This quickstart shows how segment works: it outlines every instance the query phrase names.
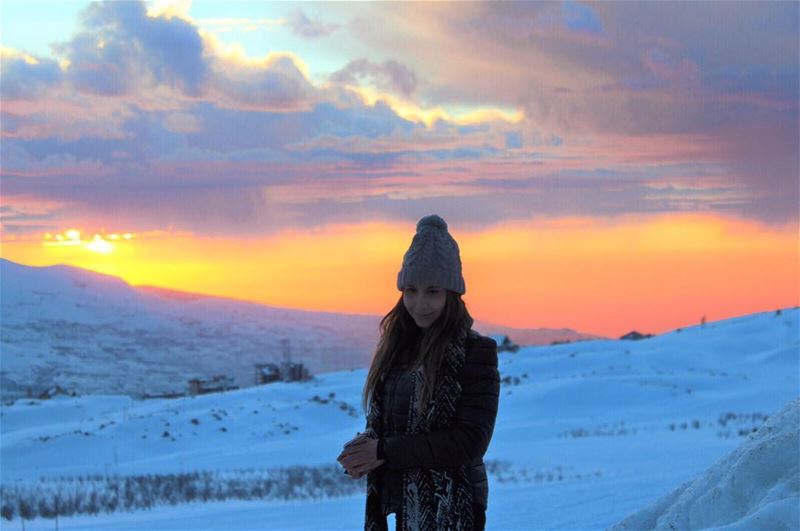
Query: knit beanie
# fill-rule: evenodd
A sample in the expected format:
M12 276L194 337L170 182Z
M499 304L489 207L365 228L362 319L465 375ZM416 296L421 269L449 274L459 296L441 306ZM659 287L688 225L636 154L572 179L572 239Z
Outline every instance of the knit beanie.
M397 278L397 288L402 291L407 284L423 284L437 286L461 294L465 294L465 288L458 245L448 231L446 222L439 216L434 214L422 218L418 222L415 235L409 248L404 256L402 266Z

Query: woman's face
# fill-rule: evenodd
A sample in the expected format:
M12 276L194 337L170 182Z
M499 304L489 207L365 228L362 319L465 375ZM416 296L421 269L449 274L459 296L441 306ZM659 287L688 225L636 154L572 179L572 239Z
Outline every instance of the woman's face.
M405 307L418 326L425 328L429 326L441 315L446 303L446 290L436 286L409 284L403 289L403 301Z

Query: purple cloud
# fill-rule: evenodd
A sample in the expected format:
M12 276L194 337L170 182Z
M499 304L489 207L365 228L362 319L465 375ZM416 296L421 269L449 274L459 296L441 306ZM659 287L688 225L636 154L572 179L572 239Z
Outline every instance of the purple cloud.
M64 54L70 62L68 75L79 89L102 95L127 95L137 86L152 79L153 83L174 86L189 96L201 95L208 73L208 66L203 57L203 42L195 27L188 22L178 18L148 17L144 3L138 2L116 2L106 1L89 5L82 15L82 30L69 42L57 46L57 50Z
M70 40L55 47L70 63L64 75L66 82L80 92L102 96L125 96L147 100L142 104L151 107L155 100L149 95L162 87L170 89L173 93L164 93L155 104L176 107L199 100L212 101L220 105L282 111L307 107L318 98L316 91L289 55L275 57L270 60L248 61L217 54L213 42L205 42L196 26L181 18L149 17L143 2L102 2L88 6L81 16L81 30Z
M4 53L0 57L0 97L4 100L27 100L39 98L45 89L59 84L62 79L61 69L55 61L49 59L39 58L34 62L20 54Z
M316 39L322 37L328 36L338 29L338 25L332 24L326 24L319 21L309 19L302 10L298 8L289 13L288 18L288 22L291 29L298 35L307 39Z
M407 98L412 96L416 89L417 83L416 76L413 71L404 65L394 60L388 60L381 64L377 64L367 59L362 58L350 62L342 69L331 75L331 80L338 83L361 84L365 82L385 91L401 94Z
M215 75L211 85L216 93L224 97L217 103L228 104L234 107L242 106L264 111L268 110L280 112L309 108L317 98L317 92L297 66L292 58L285 56L280 56L264 67L256 67L217 60L214 66Z
M232 55L185 19L148 17L142 4L103 3L87 8L78 34L58 48L71 63L63 72L53 60L3 61L0 165L5 199L34 198L70 208L36 215L48 216L30 223L59 222L60 216L75 212L89 219L110 217L201 232L265 232L282 226L422 214L438 205L453 218L476 216L489 221L540 214L611 216L626 212L721 211L778 222L797 218L798 72L796 6L769 3L757 9L748 4L637 4L466 3L452 9L440 4L417 4L413 13L394 4L370 4L363 23L349 26L366 47L323 85L311 84L299 59L289 52L256 59ZM365 86L402 97L410 109L524 109L524 118L513 122L489 118L418 122L380 98L373 104L343 85ZM309 37L325 33L304 22ZM698 23L716 15L719 24ZM409 27L415 28L414 39L405 38Z

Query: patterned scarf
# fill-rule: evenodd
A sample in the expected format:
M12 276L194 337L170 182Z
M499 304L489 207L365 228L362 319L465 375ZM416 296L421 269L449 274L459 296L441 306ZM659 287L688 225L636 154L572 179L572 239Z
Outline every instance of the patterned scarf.
M403 493L402 510L404 518L403 531L430 531L447 530L470 531L473 526L473 493L467 464L455 468L403 469ZM455 417L456 407L461 395L461 385L458 378L466 357L466 342L473 320L469 318L464 321L445 351L445 355L437 375L434 395L423 415L418 414L424 375L421 367L412 372L414 385L409 408L407 432L412 434L427 433L452 426ZM380 494L381 480L379 469L375 469L367 475L367 495L365 525L365 531L387 531L387 521L382 511ZM367 416L367 435L378 438L382 429L382 393L377 389L372 398Z

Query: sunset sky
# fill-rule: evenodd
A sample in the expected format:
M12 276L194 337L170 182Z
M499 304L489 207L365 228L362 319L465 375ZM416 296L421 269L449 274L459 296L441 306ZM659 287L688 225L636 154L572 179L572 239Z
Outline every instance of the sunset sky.
M584 332L616 337L633 329L653 333L743 314L797 305L800 298L798 151L798 2L441 3L31 2L0 2L1 257L29 265L69 264L119 276L131 283L206 293L288 307L354 313L385 314L399 297L394 280L419 218L435 212L444 217L461 248L469 311L478 319L518 327L569 327Z

